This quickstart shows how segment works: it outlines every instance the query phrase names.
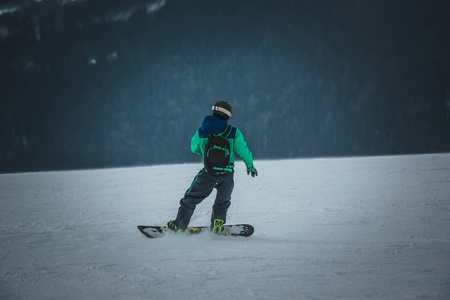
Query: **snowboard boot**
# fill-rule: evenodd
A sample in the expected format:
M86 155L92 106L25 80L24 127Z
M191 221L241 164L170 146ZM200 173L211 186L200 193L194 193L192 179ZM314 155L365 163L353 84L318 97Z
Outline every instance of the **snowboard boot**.
M224 220L219 219L215 219L210 229L211 229L211 231L217 234L225 234L223 226L224 224Z
M179 229L177 225L176 225L174 220L172 220L167 223L167 230L174 233L180 233L184 231L180 229Z

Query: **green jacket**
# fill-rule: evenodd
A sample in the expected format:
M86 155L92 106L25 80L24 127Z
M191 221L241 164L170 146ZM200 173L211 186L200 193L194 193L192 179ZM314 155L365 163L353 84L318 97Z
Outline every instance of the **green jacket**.
M211 134L215 134L223 132L227 126L227 121L220 119L214 116L206 116L201 126L194 135L191 140L191 151L195 154L199 155L204 156L204 152L206 145L208 139ZM252 154L248 147L240 130L233 126L227 138L229 142L230 146L231 153L230 158L230 167L233 168L235 160L234 152L236 152L243 160L247 168L253 166L253 161Z

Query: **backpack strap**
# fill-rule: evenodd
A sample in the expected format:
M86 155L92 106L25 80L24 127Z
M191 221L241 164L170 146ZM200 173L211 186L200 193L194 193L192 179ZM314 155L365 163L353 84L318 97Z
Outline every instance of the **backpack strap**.
M223 137L227 138L231 132L231 131L233 127L231 125L227 125L227 126L223 132L216 134L211 135L211 136L215 136L215 137L219 136L223 136Z

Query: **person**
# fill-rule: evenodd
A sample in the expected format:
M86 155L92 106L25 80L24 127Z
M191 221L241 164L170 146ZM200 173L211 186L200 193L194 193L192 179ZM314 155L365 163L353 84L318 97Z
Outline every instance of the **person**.
M205 167L201 169L194 179L191 185L179 202L180 206L175 220L169 221L167 225L168 230L176 233L185 231L189 224L191 218L197 205L210 195L214 188L218 191L212 209L210 230L219 234L223 234L223 226L226 222L227 212L231 202L231 196L234 185L234 172L235 152L242 158L247 168L247 173L254 177L258 174L256 169L253 164L253 156L247 145L241 132L238 128L228 125L228 121L231 117L232 113L232 109L230 104L223 99L214 103L211 115L205 117L200 127L191 139L191 151L195 154L200 155L204 157ZM209 161L210 157L205 156L206 148L209 144L208 140L214 136L226 137L229 147L229 153L227 166L213 167Z

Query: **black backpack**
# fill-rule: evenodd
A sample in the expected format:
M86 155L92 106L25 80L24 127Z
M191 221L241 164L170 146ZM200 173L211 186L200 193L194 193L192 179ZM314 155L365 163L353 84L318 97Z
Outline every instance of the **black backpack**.
M208 173L215 175L224 174L227 172L231 172L232 170L230 166L230 158L231 152L229 142L227 138L230 133L232 129L232 126L228 125L225 130L221 133L210 136L207 141L204 153L204 164L206 169Z

